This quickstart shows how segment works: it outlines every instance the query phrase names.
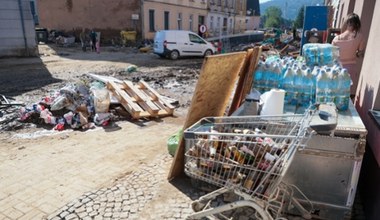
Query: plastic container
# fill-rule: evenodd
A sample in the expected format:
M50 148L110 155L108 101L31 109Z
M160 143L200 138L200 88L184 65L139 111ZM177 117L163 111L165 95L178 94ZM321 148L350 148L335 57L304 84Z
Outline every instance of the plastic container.
M93 94L93 99L95 111L97 113L105 113L109 111L110 101L110 97L109 92L108 90L104 88L105 89L96 89L92 90Z
M246 96L244 106L244 115L258 115L260 98L261 94L256 89L252 89L251 93Z

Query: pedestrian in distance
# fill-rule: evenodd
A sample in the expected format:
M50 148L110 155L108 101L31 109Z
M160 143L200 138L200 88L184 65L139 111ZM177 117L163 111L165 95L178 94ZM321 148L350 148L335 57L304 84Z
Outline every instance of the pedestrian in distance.
M81 42L82 51L85 52L86 50L86 29L84 28L82 28L82 32L81 32L79 37Z
M91 49L92 51L96 51L96 48L97 36L96 32L92 29L90 34L91 42Z
M360 32L361 24L360 18L357 14L353 13L349 14L343 26L343 32L339 35L334 37L333 42L332 40L332 45L339 47L340 61L343 67L347 69L352 81L351 89L350 87L351 98L355 97L356 90L358 84L360 71L357 65L356 65L359 58L364 56L364 41L362 33Z

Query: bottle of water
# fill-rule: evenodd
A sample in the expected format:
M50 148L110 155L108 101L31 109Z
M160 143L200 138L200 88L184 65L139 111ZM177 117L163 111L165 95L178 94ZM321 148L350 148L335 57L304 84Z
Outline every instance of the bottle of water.
M301 104L302 99L303 95L303 76L301 68L297 67L293 69L294 73L294 87L293 89L294 91L291 103L292 105L296 105Z
M294 97L294 72L292 67L288 67L284 74L284 75L282 79L282 89L286 90L285 91L285 102L286 104L290 104L292 100L292 97Z
M329 79L328 75L324 69L322 69L318 75L317 77L316 86L316 102L319 103L325 103L327 102L327 98L329 87L328 89L329 83Z
M330 82L331 95L329 102L331 102L335 103L338 94L339 88L338 72L337 69L333 68L332 67L331 74L331 78L332 80Z
M280 89L280 83L282 76L282 70L280 65L282 64L279 63L275 63L273 68L272 71L273 71L272 74L272 88L278 89L279 87Z
M339 90L338 90L335 102L336 105L338 110L343 111L347 110L349 106L350 98L350 89L352 82L349 74L347 70L348 69L342 69L342 70L338 75L338 86Z
M321 69L319 66L315 66L314 68L313 66L313 69L311 73L312 74L313 84L313 90L312 103L315 103L316 101L316 90L317 78L320 73Z
M315 97L315 88L314 79L311 71L310 68L308 68L304 71L303 72L303 89L304 97L303 95L302 105L305 107L307 107L314 102L313 97Z
M262 85L261 90L259 90L262 94L270 90L270 81L272 77L271 66L269 63L270 62L266 62L263 67L262 76Z
M258 91L262 92L263 82L263 69L264 63L261 61L259 61L255 71L254 74L254 82L253 87L257 89Z

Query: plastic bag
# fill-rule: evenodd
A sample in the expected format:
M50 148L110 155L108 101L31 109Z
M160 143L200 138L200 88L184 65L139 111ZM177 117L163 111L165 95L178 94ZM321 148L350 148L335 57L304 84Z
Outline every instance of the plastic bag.
M105 88L103 89L96 89L92 90L93 94L93 98L95 111L97 113L106 113L109 111L110 101L109 91Z
M179 131L169 137L167 141L167 145L168 151L170 155L174 156L178 147L180 141L182 137L183 131L181 128Z

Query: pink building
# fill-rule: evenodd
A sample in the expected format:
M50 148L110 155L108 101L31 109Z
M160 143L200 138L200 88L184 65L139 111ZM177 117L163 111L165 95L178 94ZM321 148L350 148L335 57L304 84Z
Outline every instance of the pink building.
M366 40L366 46L364 58L358 62L361 69L356 96L354 103L357 110L368 132L367 137L367 145L366 154L363 161L363 165L361 171L361 179L359 183L365 210L366 219L380 219L380 129L380 125L370 113L371 110L380 110L380 63L378 60L380 45L378 38L380 34L380 27L378 21L380 21L380 2L375 0L356 1L354 0L330 0L325 2L332 5L337 9L334 24L338 27L342 27L347 14L354 12L360 16L362 26L361 31L364 35Z
M102 33L102 38L111 39L115 37L119 37L121 30L137 31L138 35L141 35L141 15L140 0L130 0L126 1L122 0L64 0L38 0L37 3L38 13L40 22L39 26L50 30L54 29L56 30L80 32L82 28L86 28L90 29L94 28Z

